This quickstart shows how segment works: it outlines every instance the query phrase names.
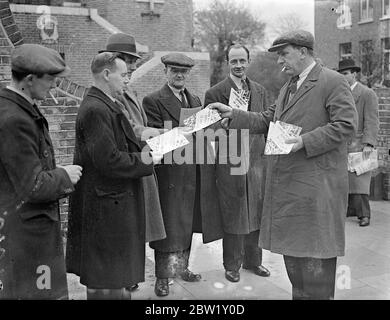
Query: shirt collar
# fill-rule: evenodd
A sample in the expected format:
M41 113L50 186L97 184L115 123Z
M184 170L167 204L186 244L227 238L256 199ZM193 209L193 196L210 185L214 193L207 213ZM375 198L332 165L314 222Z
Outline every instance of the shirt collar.
M302 81L307 77L310 72L314 67L316 63L314 60L307 68L303 70L299 76L299 80L303 80Z
M180 95L180 92L185 90L184 89L183 87L183 89L179 89L175 88L168 84L168 86L172 91L175 95Z
M230 72L230 77L239 89L243 88L242 87L242 83L241 82L242 80L246 81L246 77L245 75L241 78L240 78L236 76L231 73Z
M357 81L354 81L356 82L349 87L351 87L351 91L356 87L357 83Z
M22 91L10 85L6 87L8 89L16 93L25 99L32 105L36 104L36 102L32 98L27 95Z

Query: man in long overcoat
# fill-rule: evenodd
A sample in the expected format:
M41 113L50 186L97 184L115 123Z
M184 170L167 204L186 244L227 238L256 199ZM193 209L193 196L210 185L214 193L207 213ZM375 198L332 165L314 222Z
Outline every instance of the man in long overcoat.
M56 167L53 147L49 133L47 121L37 106L36 100L44 100L50 89L55 88L56 77L68 75L69 70L61 56L54 50L35 44L24 44L14 49L11 58L12 80L10 85L0 91L0 288L0 299L68 299L68 294L58 200L70 194L81 175L81 167L75 165Z
M199 281L201 277L188 269L188 262L193 232L203 232L203 241L208 242L222 238L218 203L212 198L213 182L215 187L215 177L210 175L200 176L200 166L196 164L192 151L196 155L195 138L188 137L194 149L184 147L175 150L164 157L164 163L156 168L161 206L167 237L162 240L151 242L150 246L155 250L155 267L156 277L155 292L157 296L165 296L169 294L168 279L179 275L186 281ZM186 79L194 63L192 59L183 54L171 53L162 57L162 61L165 66L165 71L168 82L159 90L150 94L143 99L143 106L148 118L148 125L157 128L169 127L174 128L179 126L181 108L194 108L202 106L200 99L185 88ZM176 163L175 157L182 154L181 160L191 158L191 163ZM214 214L203 214L208 210ZM191 152L190 156L185 152ZM202 219L207 216L207 220Z
M345 255L345 215L348 197L347 142L354 134L357 124L357 114L350 88L346 80L339 74L316 63L313 56L314 39L310 32L299 30L295 30L282 35L274 41L269 51L278 52L278 62L291 78L281 89L276 104L261 113L241 111L219 103L211 107L220 110L222 116L231 119L229 128L247 128L254 133L267 133L270 122L278 120L301 127L301 136L285 141L293 144L292 151L286 155L274 155L268 157L264 203L260 231L260 247L283 255L287 272L292 285L292 299L334 299L337 256Z
M143 177L142 182L145 202L145 241L147 242L164 239L166 235L161 212L156 175L152 175ZM129 83L119 100L123 105L124 112L131 124L134 132L141 146L145 146L145 140L149 138L163 133L164 129L151 128L147 126L147 117L143 108L134 93ZM122 33L117 33L110 36L107 41L106 48L99 52L118 52L127 65L129 80L136 69L137 61L141 58L137 53L135 39L130 35Z
M105 52L97 55L92 61L91 68L95 82L80 106L76 122L76 141L74 163L83 165L85 173L70 201L69 223L67 247L67 271L79 275L81 283L87 286L87 299L130 299L130 292L123 288L144 281L145 253L145 228L144 201L140 177L153 174L153 164L148 152L142 152L131 126L116 100L128 83L126 63L115 53ZM153 156L153 162L159 161L157 156Z
M377 142L377 136L379 128L378 109L378 100L375 92L371 89L365 86L356 80L357 74L361 70L352 59L346 59L339 62L339 72L344 75L351 88L358 114L358 126L356 135L348 143L348 152L363 152L363 157L369 157ZM359 219L359 225L363 227L369 225L371 214L370 210L369 199L371 176L371 170L357 177L356 172L349 172L349 192L347 216L357 216Z
M254 134L246 135L241 133L229 137L229 139L238 139L234 143L245 148L249 146L249 168L238 174L231 173L233 168L243 164L232 164L229 158L229 151L224 144L216 144L219 161L215 164L217 187L217 193L222 214L222 224L224 232L223 243L223 262L225 269L225 276L229 281L236 282L240 279L239 270L242 264L244 268L253 270L258 276L269 276L270 272L262 265L262 249L258 247L260 223L263 202L265 178L265 163L264 152L265 140L263 134ZM228 105L231 91L232 89L241 94L243 100L247 102L249 111L256 112L266 111L266 91L261 85L249 79L246 75L246 70L250 62L249 50L241 45L231 45L227 51L226 58L230 72L227 78L206 91L204 106L214 102L219 102ZM240 150L242 157L248 154L245 150ZM249 143L241 143L241 139L247 139ZM230 134L227 130L225 141ZM229 160L223 163L218 163L225 159ZM225 145L231 145L231 141Z

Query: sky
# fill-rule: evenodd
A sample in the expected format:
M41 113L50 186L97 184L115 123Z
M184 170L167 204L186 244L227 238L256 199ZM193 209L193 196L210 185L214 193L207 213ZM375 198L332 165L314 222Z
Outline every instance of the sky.
M307 23L306 30L314 33L314 0L233 0L237 3L250 9L253 13L253 15L259 18L267 24L266 33L266 40L272 42L276 35L272 31L272 26L277 23L277 18L286 14L294 13ZM193 0L194 9L199 9L206 8L210 0Z

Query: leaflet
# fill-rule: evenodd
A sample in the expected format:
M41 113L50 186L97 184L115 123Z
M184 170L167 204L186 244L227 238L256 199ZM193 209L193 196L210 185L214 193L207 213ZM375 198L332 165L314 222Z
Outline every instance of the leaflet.
M367 159L363 159L363 152L359 152L351 153L348 154L348 171L352 172L356 172L357 177L358 176L364 173L375 169L378 168L378 165L377 150L373 150L370 154L369 158Z
M229 100L229 105L230 107L240 109L246 111L248 110L248 100L244 98L233 88L231 88Z
M184 120L188 118L194 114L200 111L201 109L201 107L196 107L198 108L181 108L180 113L180 117L179 126L184 126Z
M289 154L294 144L286 144L285 141L286 139L295 137L299 136L302 129L301 127L279 121L276 121L276 123L270 122L264 154L267 155L276 155Z
M222 119L217 110L208 108L205 108L200 111L192 115L183 121L185 126L189 128L189 129L188 133L192 133L198 131L211 125L217 122Z
M180 131L181 130L177 127L171 130L160 135L146 140L146 142L152 150L161 154L165 154L190 143L185 137Z

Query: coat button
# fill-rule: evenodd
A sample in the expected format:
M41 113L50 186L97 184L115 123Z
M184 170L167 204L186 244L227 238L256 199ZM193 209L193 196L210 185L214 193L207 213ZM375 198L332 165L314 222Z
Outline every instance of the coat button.
M48 150L44 150L43 155L46 159L49 155L49 154Z

